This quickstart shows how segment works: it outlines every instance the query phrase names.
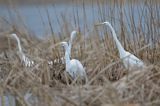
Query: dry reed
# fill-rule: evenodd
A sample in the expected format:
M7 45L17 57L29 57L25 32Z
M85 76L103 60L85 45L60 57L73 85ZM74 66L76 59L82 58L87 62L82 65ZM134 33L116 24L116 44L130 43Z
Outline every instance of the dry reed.
M46 9L49 27L52 35L49 39L40 40L34 37L30 37L20 29L16 27L12 27L13 31L21 35L20 38L26 54L35 61L35 65L32 67L25 67L21 64L15 51L2 51L0 58L0 92L2 105L5 104L3 96L12 95L15 99L15 104L21 106L45 106L51 106L55 105L60 106L107 106L142 106L140 105L153 106L160 105L160 61L160 52L159 27L159 9L158 4L154 4L154 8L151 1L144 1L138 8L139 14L137 20L138 24L135 22L133 10L134 3L129 3L130 6L128 11L123 8L124 3L119 2L115 4L107 10L103 4L108 3L105 1L102 2L97 0L96 2L99 9L99 21L95 19L95 23L100 22L106 20L106 15L109 20L115 27L117 34L125 49L135 54L147 64L145 69L141 70L137 70L134 72L128 72L123 66L122 62L119 58L117 49L111 35L110 30L103 28L92 27L90 30L88 25L87 27L87 22L85 10L85 1L81 2L76 1L75 4L82 4L85 23L84 28L85 30L79 29L82 33L74 43L72 51L72 58L76 58L80 60L85 67L89 81L84 84L79 84L72 80L70 76L65 71L65 65L61 61L52 65L48 65L48 60L52 60L59 59L64 56L63 50L59 47L55 45L61 41L69 39L69 36L58 36L55 35L50 15L47 9ZM63 24L58 20L63 27L62 35L65 33L69 34L70 23L66 20L64 15L63 20ZM79 14L77 10L74 10L74 21L75 26L80 28L79 23ZM87 36L82 34L88 30L90 31ZM116 5L118 9L114 11ZM7 35L10 31L7 33L0 33ZM104 36L100 37L102 33ZM117 17L114 16L118 13ZM131 37L127 36L131 34ZM93 3L93 0L90 2Z

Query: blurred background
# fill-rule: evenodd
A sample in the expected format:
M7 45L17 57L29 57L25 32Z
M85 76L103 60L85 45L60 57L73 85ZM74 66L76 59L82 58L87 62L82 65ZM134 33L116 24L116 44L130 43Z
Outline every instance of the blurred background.
M154 21L155 19L158 26L159 24L159 13L160 5L159 0L117 0L62 0L8 0L0 0L0 30L1 32L7 30L12 26L13 26L30 35L35 35L39 37L39 38L43 38L45 36L55 35L58 36L68 34L72 31L71 30L79 28L81 32L87 35L93 28L95 23L105 21L107 20L111 22L119 33L121 29L120 27L123 23L127 29L128 33L131 33L132 29L131 29L133 22L135 27L139 27L143 28L144 32L148 29L145 28L146 21L148 24L148 18L154 18ZM153 10L154 14L151 13L151 10Z

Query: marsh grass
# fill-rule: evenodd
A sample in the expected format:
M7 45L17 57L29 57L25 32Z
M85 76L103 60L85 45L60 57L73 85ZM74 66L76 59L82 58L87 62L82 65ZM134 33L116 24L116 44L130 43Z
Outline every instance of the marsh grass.
M135 3L129 3L128 12L123 6L125 2L114 2L112 6L107 10L103 4L108 3L105 1L96 1L99 12L98 21L95 17L95 23L108 20L112 23L121 42L125 49L131 52L143 60L146 64L146 68L142 70L138 70L134 72L128 72L124 67L121 60L119 59L119 55L109 29L104 27L98 28L93 26L91 30L87 24L85 2L75 1L78 5L82 4L83 14L85 22L84 29L83 31L79 25L79 15L78 10L74 9L74 25L65 19L65 14L63 17L63 22L58 20L59 24L63 30L62 31L59 36L55 35L50 15L47 9L46 10L48 20L49 29L51 32L51 37L41 40L34 37L28 36L28 33L18 27L12 27L13 31L24 36L19 36L26 53L28 57L35 61L35 65L29 68L22 65L17 55L8 56L14 53L6 51L1 57L0 64L0 92L2 105L6 103L3 97L8 94L14 96L16 100L16 105L24 106L28 105L43 106L45 105L50 106L56 105L65 106L81 106L85 105L94 106L125 106L123 105L130 106L130 104L136 104L133 106L148 105L160 105L160 80L159 82L160 74L160 50L159 27L159 3L153 5L151 0L142 2L140 6L137 6L137 12L139 12L138 18L135 19L134 14ZM59 59L64 56L64 50L59 46L55 45L61 41L68 41L70 30L73 26L80 28L81 34L75 40L72 50L72 58L76 58L80 60L84 66L86 70L89 81L84 84L79 84L71 79L71 78L65 71L65 65L61 61L52 65L47 64L48 60L52 60ZM118 12L118 17L114 17ZM19 13L18 17L22 18ZM7 34L6 32L1 34ZM93 5L93 0L91 2Z

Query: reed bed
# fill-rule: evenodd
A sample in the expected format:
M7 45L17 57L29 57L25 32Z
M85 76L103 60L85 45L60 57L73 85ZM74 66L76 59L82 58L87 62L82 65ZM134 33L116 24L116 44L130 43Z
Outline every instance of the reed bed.
M87 23L85 1L73 1L78 5L83 5L83 14L85 22L82 29L79 24L80 23L78 10L74 9L74 23L72 23L63 17L63 22L57 18L57 20L62 29L61 33L57 36L54 30L49 12L47 12L49 32L51 32L51 36L45 39L41 40L33 36L24 29L18 27L12 26L10 31L0 33L2 35L6 35L12 32L14 32L18 34L21 40L24 51L29 58L35 61L35 65L31 67L25 67L20 61L15 51L9 50L5 51L1 50L0 61L0 88L1 102L2 106L5 105L5 95L11 95L15 100L14 104L10 99L10 105L25 106L92 106L160 106L160 54L159 19L159 2L152 4L152 0L142 2L140 6L137 6L138 18L135 19L134 14L135 3L129 3L129 11L123 8L126 2L113 2L109 8L105 8L104 4L109 2L105 1L91 0L90 3L96 3L99 11L99 17L96 17L91 28ZM64 51L61 47L56 45L60 42L69 40L69 34L74 25L82 33L75 39L72 50L72 57L80 60L85 67L89 81L83 84L79 84L76 80L72 80L70 76L65 71L65 66L61 61L55 62L51 65L48 64L48 60L52 60L59 59L64 56ZM146 65L146 68L129 72L124 67L119 57L118 51L116 47L109 29L104 27L96 27L93 25L106 20L109 20L115 28L117 34L124 48L143 60Z

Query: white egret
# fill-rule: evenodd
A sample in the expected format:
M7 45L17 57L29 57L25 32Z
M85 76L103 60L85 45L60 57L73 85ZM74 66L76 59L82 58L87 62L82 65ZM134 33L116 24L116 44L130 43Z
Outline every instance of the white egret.
M74 38L75 40L75 38L78 33L77 31L73 30L70 35L70 39L68 43L69 47L68 45L68 53L71 58L71 51L73 40ZM53 63L58 63L62 62L63 65L65 62L65 58L63 57L59 58L61 59L56 59L53 61L48 61L49 66L50 65L53 65Z
M18 54L20 59L22 63L24 63L26 67L31 67L34 63L34 61L29 60L29 58L25 56L25 55L22 50L21 44L19 38L16 34L12 33L14 34L11 34L11 38L12 37L16 39L19 51Z
M75 78L80 77L82 79L86 78L87 79L86 73L84 68L80 61L75 59L70 60L69 51L68 52L69 48L68 50L69 47L67 42L60 42L60 44L64 47L65 51L65 56L66 70L71 76L74 80Z
M140 68L144 66L144 63L139 59L135 56L124 49L121 44L116 35L115 31L110 23L106 21L107 22L104 22L96 25L106 25L110 27L111 29L112 34L114 39L119 52L120 57L122 60L125 67L125 68L130 69Z

